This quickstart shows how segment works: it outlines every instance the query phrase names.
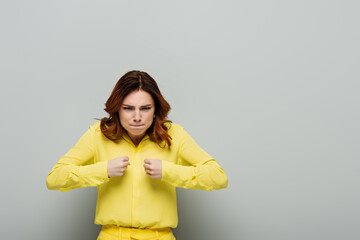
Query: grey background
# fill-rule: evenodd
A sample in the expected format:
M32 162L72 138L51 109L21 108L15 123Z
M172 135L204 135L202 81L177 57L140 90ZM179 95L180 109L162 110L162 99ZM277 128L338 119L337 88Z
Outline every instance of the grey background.
M65 240L96 239L101 227L94 224L96 188L77 189L65 193L46 190L46 176L60 157L68 151L95 120L105 116L104 104L119 77L129 70L137 69L146 71L157 80L160 88L172 107L170 119L184 126L194 139L225 168L229 181L229 188L211 192L195 190L178 189L179 225L174 231L176 239L309 240L351 240L360 239L359 117L359 1L279 1L92 1L46 0L21 1L13 0L0 2L1 52L1 158L1 239L40 239Z

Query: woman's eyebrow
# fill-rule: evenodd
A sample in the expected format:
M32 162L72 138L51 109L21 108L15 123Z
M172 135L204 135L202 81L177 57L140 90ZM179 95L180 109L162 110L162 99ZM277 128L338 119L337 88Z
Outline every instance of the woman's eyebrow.
M152 104L149 104L141 106L142 107L148 107L152 106ZM134 107L134 106L126 104L121 104L124 106L130 107Z

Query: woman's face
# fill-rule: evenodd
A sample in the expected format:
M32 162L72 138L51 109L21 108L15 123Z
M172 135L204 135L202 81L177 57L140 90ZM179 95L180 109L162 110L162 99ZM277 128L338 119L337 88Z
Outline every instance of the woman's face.
M148 92L141 90L135 90L129 94L125 97L119 111L120 122L122 126L127 132L129 136L135 144L139 143L146 133L147 129L152 125L155 109L154 100Z

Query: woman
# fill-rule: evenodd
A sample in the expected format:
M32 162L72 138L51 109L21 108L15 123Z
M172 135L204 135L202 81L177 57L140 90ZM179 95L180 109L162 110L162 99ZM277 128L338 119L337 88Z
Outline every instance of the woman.
M163 97L154 79L145 72L137 71L130 71L120 78L107 101L105 111L110 115L99 122L95 122L81 137L74 147L59 159L47 177L47 188L53 190L59 190L64 192L81 187L97 187L98 191L95 220L95 224L103 225L97 240L118 239L151 239L168 240L175 239L171 228L176 228L178 223L176 193L176 187L206 190L226 188L228 183L227 176L216 160L199 147L181 125L173 123L166 118L171 107Z

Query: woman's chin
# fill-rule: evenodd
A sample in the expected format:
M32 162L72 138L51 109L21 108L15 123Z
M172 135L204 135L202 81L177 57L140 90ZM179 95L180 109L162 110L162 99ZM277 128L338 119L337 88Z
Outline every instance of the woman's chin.
M128 134L134 137L138 137L137 138L141 137L145 135L145 131L128 131Z

